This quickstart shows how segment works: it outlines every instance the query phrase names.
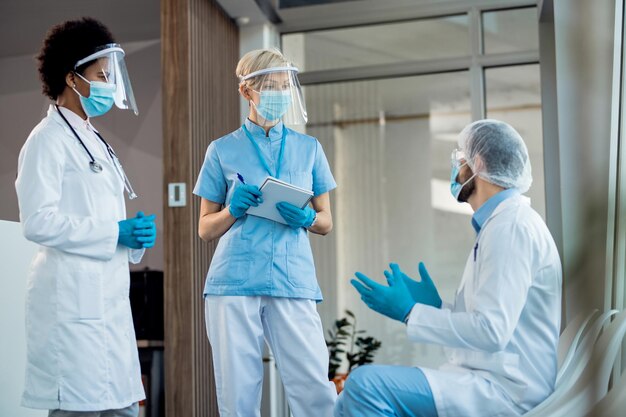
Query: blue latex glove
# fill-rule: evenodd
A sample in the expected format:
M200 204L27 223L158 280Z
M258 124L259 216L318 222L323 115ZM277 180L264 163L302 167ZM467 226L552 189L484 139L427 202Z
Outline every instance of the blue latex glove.
M146 217L143 212L137 212L137 218L142 220L138 224L139 227L136 227L133 233L139 243L141 243L143 248L150 248L154 246L156 239L157 232L156 227L155 221L156 215L151 215Z
M402 272L398 264L392 263L390 265L392 274L398 279L402 279L409 291L412 297L415 302L432 306L438 308L440 308L442 304L441 298L423 262L419 262L419 272L421 279L419 282L414 280L406 274ZM385 270L386 274L389 272Z
M316 215L316 211L307 205L302 209L296 206L286 202L280 202L275 206L290 227L297 229L301 227L307 228L311 226L315 219Z
M355 276L361 281L351 280L351 284L355 287L360 294L362 299L369 308L386 316L399 321L404 321L416 303L410 293L403 279L385 271L385 275L389 286L381 285L359 272L355 272Z
M140 249L144 247L144 242L140 241L152 235L146 232L146 236L135 236L135 231L155 228L153 234L156 235L156 228L154 223L155 215L145 216L142 212L138 212L136 217L124 220L118 222L119 231L118 238L118 243L133 249ZM155 236L152 239L152 244L153 246Z
M262 203L262 193L257 186L244 184L241 183L236 186L230 203L229 210L230 214L237 219L243 216L248 209L252 206L255 207Z

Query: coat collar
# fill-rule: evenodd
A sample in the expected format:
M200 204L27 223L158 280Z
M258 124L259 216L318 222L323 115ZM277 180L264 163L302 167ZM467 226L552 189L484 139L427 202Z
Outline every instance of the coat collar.
M511 196L503 201L494 209L492 213L482 225L481 232L482 232L488 223L505 210L510 207L522 205L530 206L530 198L527 197L518 193L515 195Z
M501 203L505 200L519 194L519 191L516 189L507 189L497 193L487 200L474 214L471 221L472 225L477 233L479 233L484 224L498 206Z
M282 138L284 126L283 122L281 121L270 129L268 136L264 129L260 126L252 122L250 119L246 118L244 124L255 140L262 141L268 141L268 137L271 142L280 141Z
M59 110L72 127L77 130L90 131L95 132L99 132L95 128L90 122L89 117L85 120L75 113L68 109L62 106L58 106ZM59 118L65 126L65 123L60 116L54 104L51 104L48 110L48 116L55 115Z

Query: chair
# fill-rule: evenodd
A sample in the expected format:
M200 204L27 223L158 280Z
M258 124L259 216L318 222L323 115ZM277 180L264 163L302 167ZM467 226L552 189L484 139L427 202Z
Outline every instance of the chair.
M577 346L573 345L558 372L555 385L555 388L568 383L567 379L571 382L575 380L583 371L590 357L594 345L602 329L610 318L619 312L617 310L610 310L589 321L585 327L580 329L582 339ZM590 319L596 314L592 313ZM569 382L569 386L573 385Z
M588 325L593 317L598 314L598 310L594 308L591 312L586 311L579 312L567 325L565 329L561 334L559 338L559 342L557 350L557 366L558 372L556 380L556 384L558 385L562 375L571 363L582 336Z
M557 375L557 382L555 385L555 389L552 394L536 407L524 415L527 416L541 416L550 415L547 410L555 408L563 399L571 395L571 391L585 370L591 359L593 348L600 333L607 320L618 312L617 310L611 310L602 314L596 318L592 317L597 313L594 311L587 315L588 321L583 320L581 325L572 338L572 342L568 342L566 338L563 343L570 343L570 347L563 360L563 363ZM583 339L578 343L574 343L577 337ZM566 330L571 326L568 325ZM561 342L558 343L560 348Z
M624 372L619 380L603 398L593 408L590 413L587 414L586 417L623 417L626 413L626 372Z
M609 380L612 368L626 331L626 310L619 313L596 341L597 335L607 319L615 314L615 310L604 313L596 320L583 339L580 348L580 354L577 353L568 371L563 374L563 382L548 399L525 415L538 415L554 417L582 417L591 412L593 408L607 393Z

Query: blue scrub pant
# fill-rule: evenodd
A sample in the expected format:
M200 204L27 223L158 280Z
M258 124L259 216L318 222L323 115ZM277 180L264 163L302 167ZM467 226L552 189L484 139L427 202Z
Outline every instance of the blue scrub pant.
M354 417L379 416L408 417L438 417L432 393L427 379L419 368L395 366L364 365L351 372L345 383L344 389L337 401L334 413L334 417Z

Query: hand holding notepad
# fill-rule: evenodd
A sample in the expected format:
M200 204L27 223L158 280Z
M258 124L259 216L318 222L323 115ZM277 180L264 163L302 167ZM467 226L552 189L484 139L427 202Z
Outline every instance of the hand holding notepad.
M308 228L315 222L316 216L316 211L308 205L302 208L283 201L277 204L276 206L280 214L284 219L286 221L287 225L294 229L304 228Z
M247 210L247 214L265 218L271 220L288 225L286 221L275 206L281 202L286 202L300 208L304 208L309 203L313 196L313 192L309 190L298 187L272 177L267 177L260 188L263 198L263 202L256 207L251 207Z

